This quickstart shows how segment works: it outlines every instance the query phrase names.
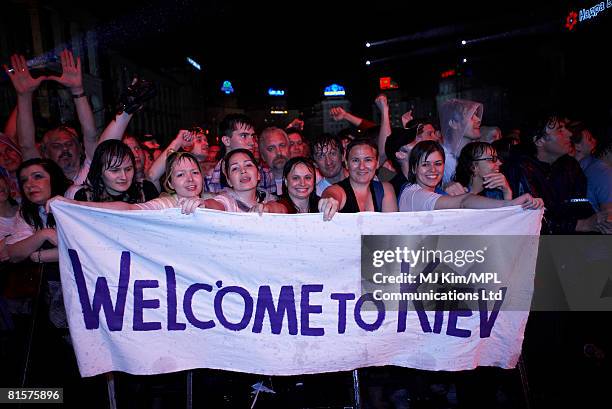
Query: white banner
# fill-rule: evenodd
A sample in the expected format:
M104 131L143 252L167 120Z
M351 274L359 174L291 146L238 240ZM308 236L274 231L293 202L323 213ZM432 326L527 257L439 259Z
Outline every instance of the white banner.
M499 258L517 274L511 275L507 291L531 300L542 211L524 211L518 207L489 210L450 210L430 212L337 214L331 222L323 222L321 215L234 214L200 209L191 215L180 215L180 210L115 212L55 202L52 209L58 224L61 276L70 331L82 376L91 376L111 371L122 371L133 374L157 374L196 368L210 368L271 375L289 375L341 371L370 366L394 365L430 370L466 370L480 365L510 368L518 363L528 311L503 311L465 316L446 312L435 317L435 311L407 312L372 310L372 302L364 301L361 291L361 235L524 235L535 240L516 240Z

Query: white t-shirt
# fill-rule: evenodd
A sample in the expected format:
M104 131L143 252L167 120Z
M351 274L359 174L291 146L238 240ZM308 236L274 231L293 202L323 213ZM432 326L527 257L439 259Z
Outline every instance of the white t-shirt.
M417 184L412 184L405 188L402 193L399 200L399 211L407 212L426 211L435 210L435 205L437 201L442 195L425 189Z
M19 214L18 212L17 214L11 217L0 217L0 239L1 239L8 234L13 234L14 232L16 227L17 217Z
M19 212L18 212L15 218L12 235L7 237L6 244L13 244L23 240L31 236L36 232L35 228L27 223L23 218ZM44 226L46 225L47 219L47 215L45 211L43 206L39 206L39 214L42 220Z

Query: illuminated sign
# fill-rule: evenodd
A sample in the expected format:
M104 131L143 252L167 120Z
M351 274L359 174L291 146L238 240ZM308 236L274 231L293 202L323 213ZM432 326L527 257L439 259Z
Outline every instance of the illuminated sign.
M345 91L344 87L337 84L332 84L324 89L324 96L343 96L345 95Z
M286 110L272 110L271 109L270 114L283 115L287 115L288 113L288 111Z
M234 91L234 90L230 81L224 81L221 88L221 91L228 95L233 93Z
M441 73L441 78L448 78L456 75L456 70L452 69L445 71Z
M607 1L602 1L589 8L585 8L581 9L578 13L572 10L568 14L565 21L565 26L569 31L573 31L577 24L589 20L599 17L601 13L612 7L612 0L605 0Z
M393 89L397 89L398 88L398 84L389 77L382 77L380 78L379 79L379 85L381 90Z
M191 65L198 70L201 70L201 65L191 58L189 57L187 57L187 62Z
M277 89L269 88L268 91L268 95L273 96L283 96L285 95L285 91L281 89L275 90Z
M566 22L565 27L570 31L572 31L575 27L577 23L578 14L574 11L571 11L566 18Z

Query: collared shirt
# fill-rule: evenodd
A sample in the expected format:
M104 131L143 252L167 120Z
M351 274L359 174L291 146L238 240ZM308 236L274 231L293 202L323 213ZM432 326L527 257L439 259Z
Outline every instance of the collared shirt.
M204 191L207 192L216 193L224 189L224 187L221 182L221 174L222 160L220 160L215 166L212 171L210 176L204 176Z

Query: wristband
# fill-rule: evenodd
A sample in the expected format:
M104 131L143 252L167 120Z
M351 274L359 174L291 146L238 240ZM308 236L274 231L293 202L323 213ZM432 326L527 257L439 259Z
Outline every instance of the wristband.
M41 250L39 249L37 253L37 263L41 263Z
M86 96L86 94L87 93L83 92L79 94L72 94L72 98L75 99L81 98Z

